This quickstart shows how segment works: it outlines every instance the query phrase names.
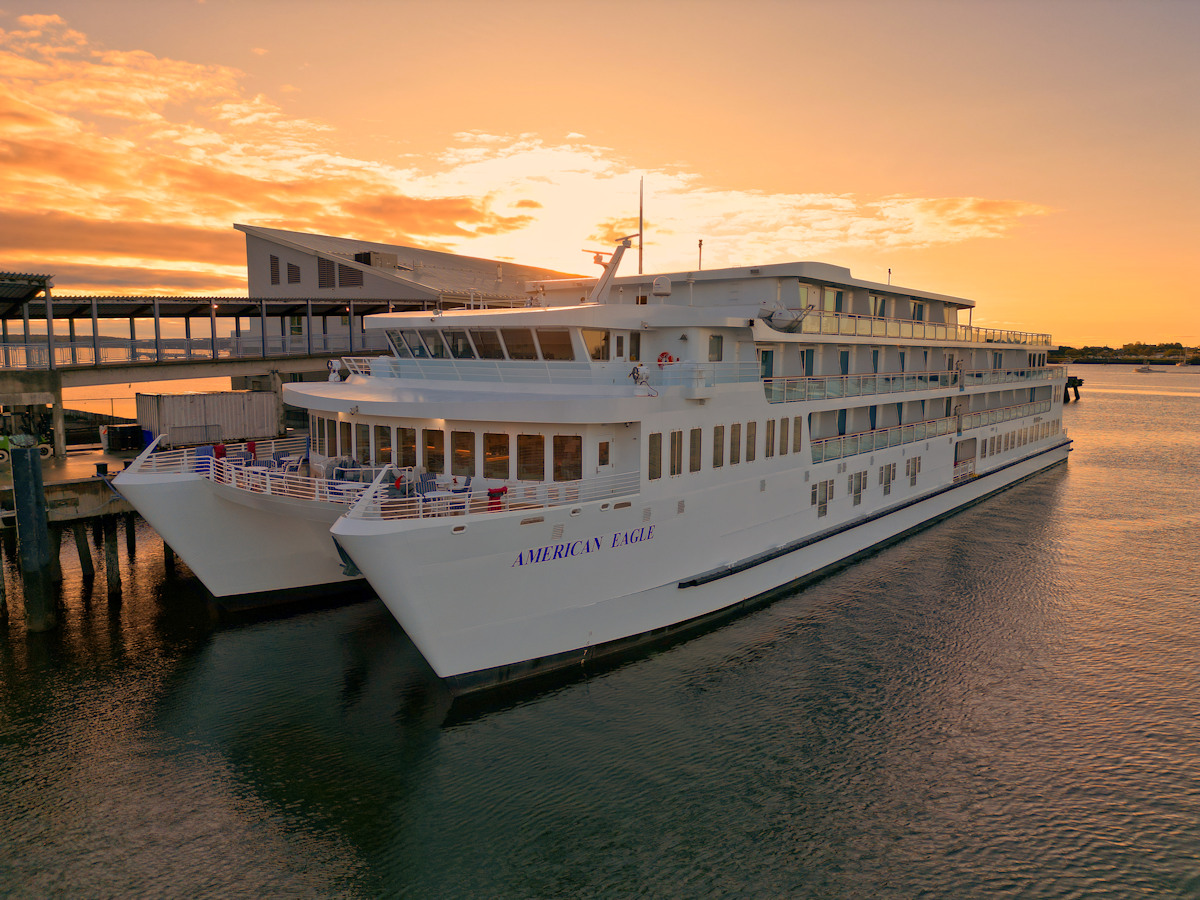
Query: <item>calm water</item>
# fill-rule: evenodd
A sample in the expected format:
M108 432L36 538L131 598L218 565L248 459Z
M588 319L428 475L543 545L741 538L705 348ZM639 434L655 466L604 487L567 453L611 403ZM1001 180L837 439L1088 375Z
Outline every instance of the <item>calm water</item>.
M68 570L58 632L27 637L11 567L6 635L0 641L0 893L12 896L481 897L1200 897L1200 375L1080 367L1085 399L1064 414L1076 447L1070 462L809 588L689 642L574 683L480 710L451 707L412 645L377 602L363 602L253 623L214 622L187 571L164 581L160 543L146 532L124 570L135 582L117 607L105 600L102 575L91 597Z

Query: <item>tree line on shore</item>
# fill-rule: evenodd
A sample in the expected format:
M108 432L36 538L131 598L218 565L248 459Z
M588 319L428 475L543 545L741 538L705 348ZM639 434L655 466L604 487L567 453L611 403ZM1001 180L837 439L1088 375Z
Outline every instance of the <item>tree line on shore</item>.
M1106 346L1086 346L1078 348L1063 345L1051 354L1051 362L1074 362L1113 363L1117 364L1146 363L1173 364L1183 362L1192 365L1200 365L1200 348L1189 348L1178 342L1151 344L1136 342L1125 344L1117 349Z

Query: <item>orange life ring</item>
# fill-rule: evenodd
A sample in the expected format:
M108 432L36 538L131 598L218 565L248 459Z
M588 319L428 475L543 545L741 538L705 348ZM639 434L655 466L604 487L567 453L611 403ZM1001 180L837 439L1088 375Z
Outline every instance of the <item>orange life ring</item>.
M663 351L658 357L657 362L659 367L662 368L666 365L675 362L676 360L670 353Z

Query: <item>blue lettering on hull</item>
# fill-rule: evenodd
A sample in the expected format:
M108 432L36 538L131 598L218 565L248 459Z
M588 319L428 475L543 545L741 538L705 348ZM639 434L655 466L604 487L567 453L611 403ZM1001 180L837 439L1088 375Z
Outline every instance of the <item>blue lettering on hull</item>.
M654 525L646 525L630 531L618 532L612 535L611 539L596 537L521 551L510 567L530 565L551 561L572 558L608 549L615 549L649 540L654 536Z

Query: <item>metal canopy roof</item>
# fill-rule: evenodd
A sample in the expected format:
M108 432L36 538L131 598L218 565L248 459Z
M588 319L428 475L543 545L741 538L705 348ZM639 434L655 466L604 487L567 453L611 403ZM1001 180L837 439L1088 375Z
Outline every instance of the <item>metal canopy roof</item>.
M351 300L347 298L285 298L138 296L133 297L91 296L59 296L51 297L54 319L90 319L94 301L98 319L153 318L156 302L160 318L209 318L211 308L217 318L258 316L264 305L267 317L305 316L310 302L313 316L347 315ZM353 298L354 315L369 315L384 312L427 308L429 302L422 300ZM22 317L22 306L28 303L30 318L45 318L45 297L34 295L15 297L0 293L0 319L18 319Z
M44 293L48 289L53 286L53 276L7 272L0 272L0 300L12 301L19 304Z

